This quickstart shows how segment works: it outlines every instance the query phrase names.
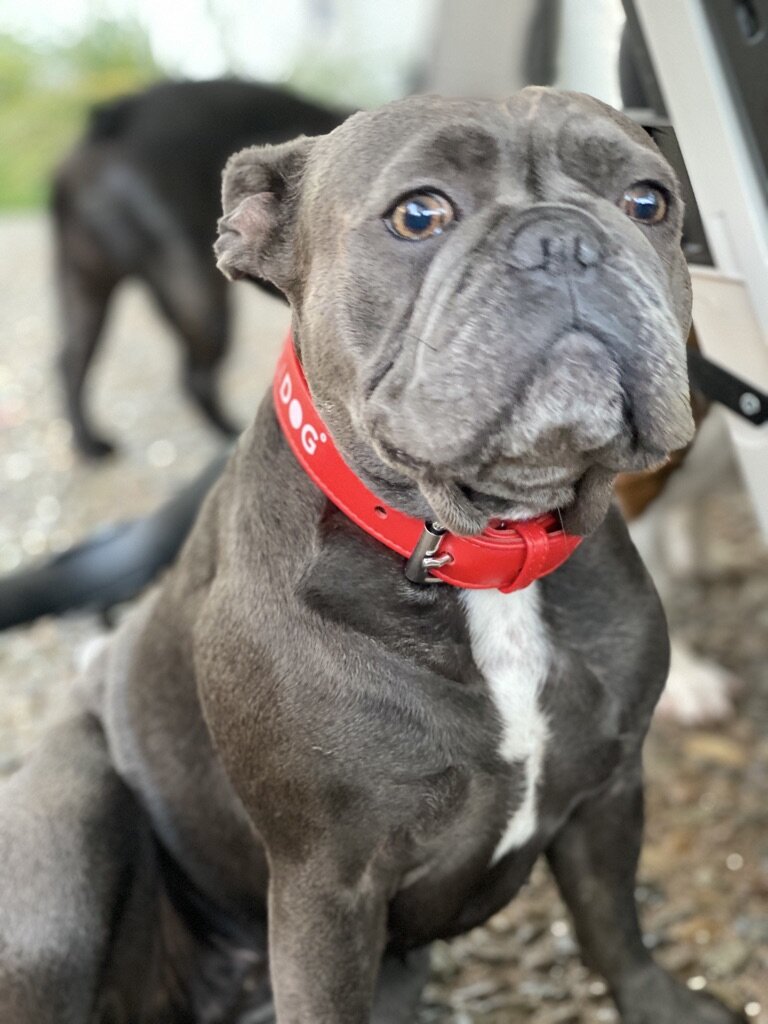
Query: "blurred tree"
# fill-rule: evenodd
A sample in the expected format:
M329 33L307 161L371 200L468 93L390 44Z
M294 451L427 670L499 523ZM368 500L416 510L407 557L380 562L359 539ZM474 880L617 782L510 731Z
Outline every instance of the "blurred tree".
M46 201L51 170L82 129L89 107L94 103L131 91L163 75L163 71L154 60L146 33L134 19L112 20L95 16L81 35L67 42L34 44L7 34L0 35L0 210L37 207Z
M70 44L60 48L60 56L74 69L82 73L98 74L118 71L150 75L157 72L146 31L137 21L126 19L118 22L98 16L92 23L87 33Z
M35 56L32 50L26 45L10 35L0 34L0 105L15 101L29 89L34 77L35 69Z

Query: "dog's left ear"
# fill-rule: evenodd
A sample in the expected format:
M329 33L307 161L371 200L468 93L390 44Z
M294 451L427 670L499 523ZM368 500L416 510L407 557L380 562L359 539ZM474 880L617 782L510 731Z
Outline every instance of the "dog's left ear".
M252 147L241 151L230 158L224 171L222 200L224 213L218 224L219 236L214 246L218 267L229 278L253 277L268 280L285 293L290 293L294 275L294 235L296 207L303 173L315 139L301 137L282 145Z

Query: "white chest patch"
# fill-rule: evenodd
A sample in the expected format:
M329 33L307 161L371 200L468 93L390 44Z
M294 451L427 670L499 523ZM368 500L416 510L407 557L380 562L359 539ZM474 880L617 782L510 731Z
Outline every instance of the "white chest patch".
M550 665L550 647L540 612L538 585L534 584L524 590L507 594L492 590L464 591L461 596L468 621L473 657L488 684L502 724L501 756L509 763L524 763L525 780L522 800L516 808L493 854L492 863L496 862L512 849L523 845L535 832L537 820L537 787L543 765L548 733L547 721L539 706L539 695Z

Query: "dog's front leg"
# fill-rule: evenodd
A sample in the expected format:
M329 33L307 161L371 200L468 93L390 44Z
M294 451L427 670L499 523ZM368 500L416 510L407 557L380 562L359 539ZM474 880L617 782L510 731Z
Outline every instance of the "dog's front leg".
M271 859L269 907L269 939L272 982L278 1024L368 1024L385 941L386 925L386 898L367 873L355 880L339 881L339 873L323 858L313 858L299 863Z
M0 786L0 1023L5 1024L79 1024L99 1020L144 1020L140 1007L146 1005L155 940L154 865L149 827L135 799L113 769L102 728L89 714L75 715L49 732L29 762Z
M573 916L585 961L606 978L625 1024L733 1024L744 1019L708 996L691 992L654 963L643 942L634 894L636 870L643 833L643 795L642 770L638 758L605 793L583 802L549 848L548 857L563 896Z

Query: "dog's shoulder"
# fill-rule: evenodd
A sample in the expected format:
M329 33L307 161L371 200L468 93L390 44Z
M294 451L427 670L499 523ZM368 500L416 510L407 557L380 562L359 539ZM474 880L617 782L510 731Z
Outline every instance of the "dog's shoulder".
M598 679L623 705L634 708L639 725L645 724L666 680L669 663L669 641L666 617L655 587L630 537L626 525L617 508L613 507L601 526L583 542L574 554L560 569L542 581L542 613L563 661L581 666Z

